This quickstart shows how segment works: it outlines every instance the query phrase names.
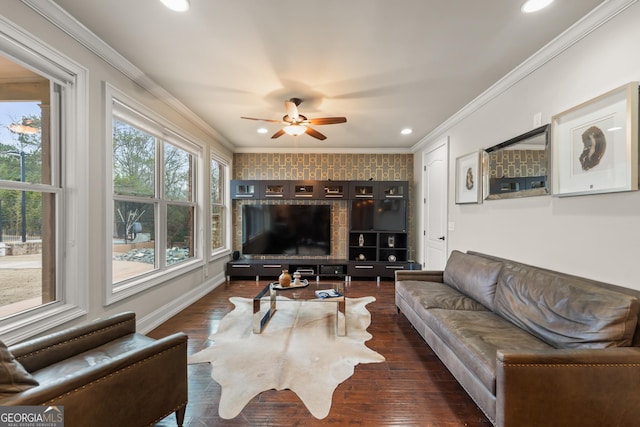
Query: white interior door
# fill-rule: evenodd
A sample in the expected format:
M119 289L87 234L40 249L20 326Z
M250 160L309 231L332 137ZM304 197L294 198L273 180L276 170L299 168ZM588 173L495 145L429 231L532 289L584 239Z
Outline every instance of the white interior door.
M443 270L445 266L448 252L447 247L447 232L448 210L447 204L448 186L448 138L424 154L423 183L424 195L423 202L424 222L425 230L423 231L424 253L425 261L423 266L424 270Z

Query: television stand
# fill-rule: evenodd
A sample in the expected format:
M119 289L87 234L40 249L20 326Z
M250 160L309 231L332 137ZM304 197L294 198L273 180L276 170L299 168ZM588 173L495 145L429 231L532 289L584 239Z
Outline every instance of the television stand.
M227 279L234 277L255 277L256 281L263 279L270 279L277 280L283 269L287 270L291 273L297 271L301 273L302 277L307 279L314 278L317 282L322 278L341 278L347 280L348 261L343 259L331 259L315 260L305 259L287 258L285 259L260 259L240 260L228 262L226 268L226 273Z

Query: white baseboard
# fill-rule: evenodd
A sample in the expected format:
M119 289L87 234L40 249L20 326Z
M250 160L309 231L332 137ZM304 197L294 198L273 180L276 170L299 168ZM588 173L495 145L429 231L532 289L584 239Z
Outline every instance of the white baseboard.
M167 304L155 310L143 318L137 320L136 328L138 332L145 334L156 328L167 320L186 308L225 282L226 280L224 273L222 273L212 277L199 286Z

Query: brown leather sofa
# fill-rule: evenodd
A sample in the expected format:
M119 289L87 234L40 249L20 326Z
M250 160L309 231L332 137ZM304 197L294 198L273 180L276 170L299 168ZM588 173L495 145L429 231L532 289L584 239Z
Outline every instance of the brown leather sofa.
M494 425L501 427L640 426L640 368L640 292L479 253L453 251L443 271L396 271L396 305Z
M133 427L153 425L175 411L178 426L182 426L187 402L187 335L179 333L157 340L136 333L135 313L127 312L82 326L69 329L9 347L9 352L38 384L22 391L10 393L0 393L0 406L34 405L63 406L65 427L129 426Z

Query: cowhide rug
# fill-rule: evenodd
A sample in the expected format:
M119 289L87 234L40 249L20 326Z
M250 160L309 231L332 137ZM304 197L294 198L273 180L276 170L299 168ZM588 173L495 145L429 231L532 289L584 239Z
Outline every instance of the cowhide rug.
M365 346L365 342L373 337L366 330L372 321L366 305L376 300L372 297L347 298L346 306L347 320L347 335L343 337L335 336L336 304L331 302L278 301L277 311L261 334L253 334L252 329L252 299L233 297L229 300L235 305L235 309L223 318L217 332L210 337L214 345L188 357L190 364L210 362L212 378L221 385L219 415L226 419L235 418L250 400L263 391L289 389L296 393L314 417L325 418L330 410L333 392L338 385L353 374L355 365L362 363L376 363L385 361L383 356Z

